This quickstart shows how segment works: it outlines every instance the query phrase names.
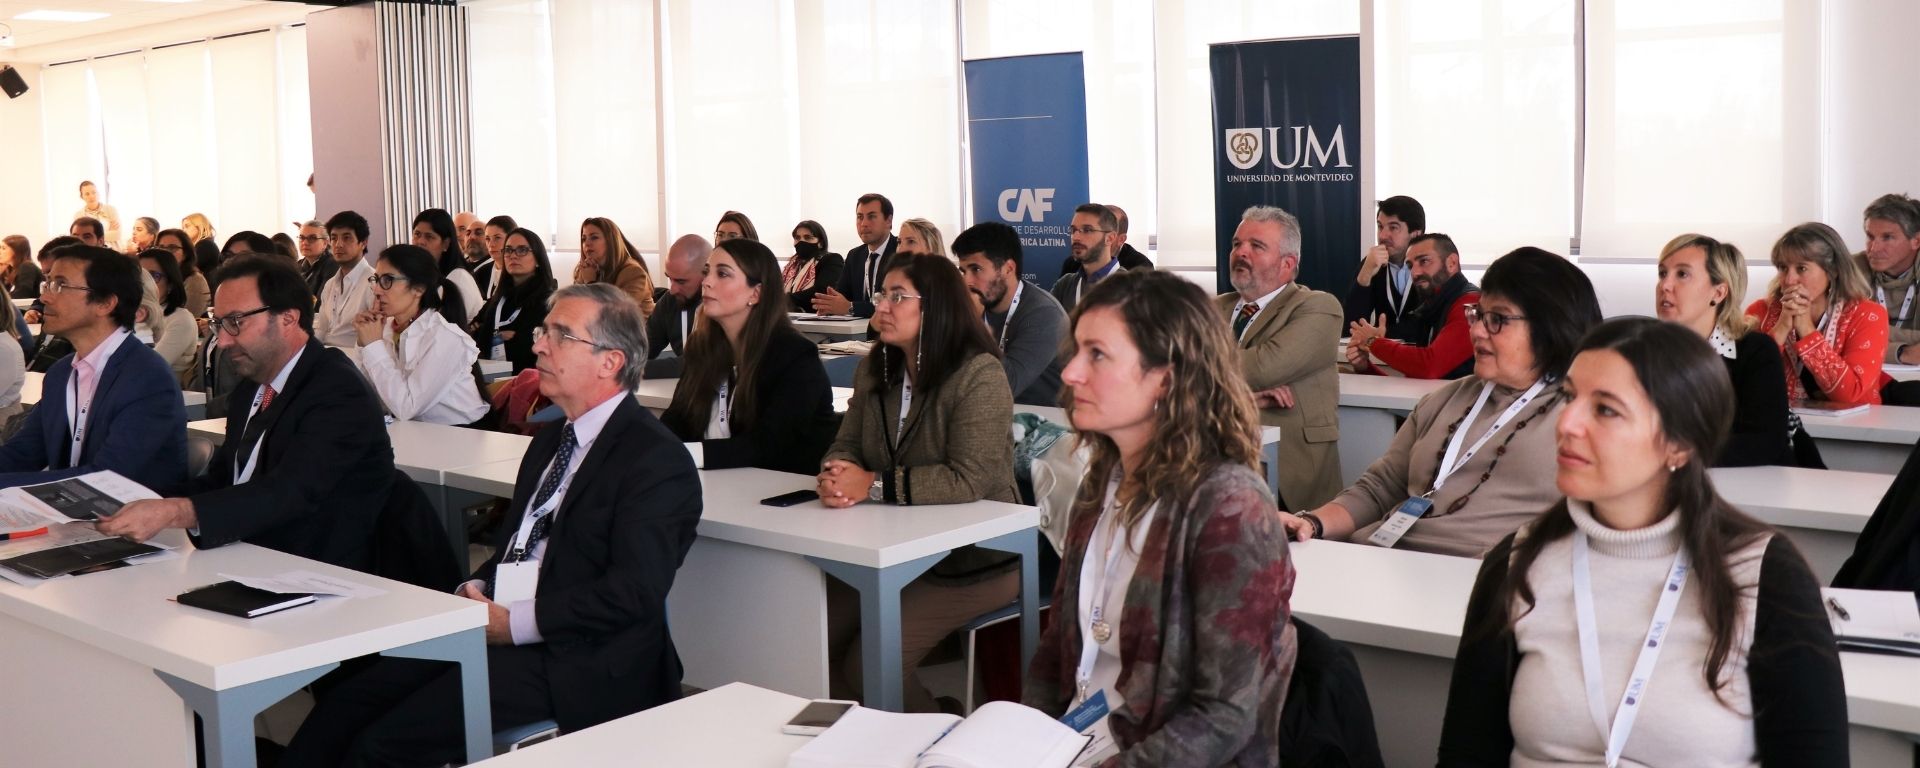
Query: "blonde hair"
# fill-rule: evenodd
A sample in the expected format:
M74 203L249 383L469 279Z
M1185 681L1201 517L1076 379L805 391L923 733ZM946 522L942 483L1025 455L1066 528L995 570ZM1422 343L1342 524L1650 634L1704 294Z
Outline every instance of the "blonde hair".
M938 228L929 220L922 218L910 218L901 223L902 230L913 229L926 244L926 249L922 252L937 256L948 257L947 247Z
M1771 261L1776 270L1786 270L1789 259L1807 261L1823 269L1829 277L1828 302L1830 306L1870 299L1872 295L1870 282L1863 268L1854 260L1840 235L1830 226L1817 222L1808 222L1791 228L1777 240L1771 251ZM1779 292L1779 278L1777 274L1769 283L1768 296L1777 300Z
M182 218L182 228L192 228L198 232L198 236L194 238L196 245L199 241L213 239L216 234L214 227L208 218L203 213L193 212Z
M1736 340L1748 332L1754 320L1745 314L1742 304L1747 288L1747 274L1743 255L1736 246L1702 234L1688 233L1671 239L1661 250L1658 263L1664 265L1668 259L1680 251L1690 247L1700 247L1705 254L1704 262L1706 271L1712 285L1728 287L1727 297L1715 309L1715 326Z

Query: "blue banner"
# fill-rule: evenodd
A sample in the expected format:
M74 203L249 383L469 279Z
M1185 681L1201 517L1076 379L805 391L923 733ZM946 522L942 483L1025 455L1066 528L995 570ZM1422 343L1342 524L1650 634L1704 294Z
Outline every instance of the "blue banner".
M1001 221L1021 233L1024 276L1049 289L1070 255L1069 228L1074 207L1089 201L1085 90L1082 56L1078 52L966 61L965 68L974 215L977 222Z
M1276 205L1295 215L1303 225L1299 283L1343 297L1355 277L1363 248L1361 219L1367 206L1361 195L1361 140L1360 49L1358 36L1339 37L1218 44L1211 47L1215 149L1216 247L1219 291L1230 291L1230 242L1244 210L1255 205Z

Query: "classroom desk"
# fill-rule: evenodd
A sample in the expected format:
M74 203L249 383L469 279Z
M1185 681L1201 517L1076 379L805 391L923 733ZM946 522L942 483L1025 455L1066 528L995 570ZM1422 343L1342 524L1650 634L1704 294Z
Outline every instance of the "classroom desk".
M794 328L816 341L829 341L845 339L864 339L868 330L868 318L857 318L846 320L801 319L811 317L811 313L788 313Z
M1291 546L1298 575L1291 602L1292 613L1347 644L1358 657L1381 738L1381 749L1387 765L1431 765L1435 760L1455 652L1465 618L1466 605L1480 562L1476 559L1385 549L1367 545L1314 541ZM1913 734L1920 734L1920 691L1912 683L1920 678L1920 659L1848 652L1840 654L1846 682L1853 766L1910 766Z
M14 306L22 310L26 310L31 308L33 304L39 301L37 298L13 298L11 301Z
M635 390L635 397L638 402L658 416L670 406L673 396L680 379L645 379ZM847 409L847 404L853 395L853 389L846 387L832 387L831 394L833 408L840 413Z
M1920 439L1920 407L1886 406L1871 406L1865 412L1841 416L1803 416L1801 422L1814 439L1828 468L1896 475Z
M1717 491L1726 501L1784 532L1808 560L1821 584L1831 583L1836 572L1854 550L1857 538L1894 479L1892 475L1771 466L1715 469L1709 471Z
M50 581L31 588L0 580L0 658L9 659L4 681L12 704L0 720L0 742L7 765L195 765L193 712L204 719L207 766L254 766L254 716L348 659L369 654L454 661L462 665L468 755L477 760L492 753L484 627L487 613L479 603L245 544L198 551L175 529L158 539L179 548L181 557L111 571ZM388 591L373 598L334 599L251 620L180 606L169 599L182 591L223 580L217 574L270 575L305 569Z
M807 699L742 683L732 683L676 701L482 762L486 768L549 768L556 765L577 768L627 768L631 766L724 766L728 768L784 768L791 754L811 741L811 737L782 734L780 729L808 703Z
M1022 669L1038 639L1037 509L987 500L959 505L895 506L864 504L845 509L829 509L816 500L785 508L762 506L758 500L815 486L810 476L751 469L702 470L703 511L696 542L678 572L670 599L671 624L689 684L709 688L732 682L747 682L811 698L829 695L825 573L860 591L865 697L874 706L898 711L902 703L898 591L955 548L973 544L1022 556ZM501 461L447 472L448 484L471 492L510 497L518 463Z
M25 373L20 392L20 401L23 406L33 406L38 404L43 396L44 381L45 373L29 371ZM206 410L207 396L203 392L184 390L181 393L187 419L192 420L204 417Z
M1386 452L1402 418L1427 394L1447 384L1448 380L1411 379L1399 376L1383 376L1343 373L1339 375L1339 402L1338 413L1340 432L1338 448L1343 486L1351 486L1370 465Z
M510 378L513 374L511 361L501 360L480 359L476 361L483 381L491 382L499 379Z

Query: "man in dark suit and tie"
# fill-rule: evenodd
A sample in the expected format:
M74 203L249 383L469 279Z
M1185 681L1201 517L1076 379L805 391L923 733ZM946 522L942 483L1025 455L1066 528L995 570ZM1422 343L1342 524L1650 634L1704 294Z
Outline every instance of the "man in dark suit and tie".
M872 297L878 292L887 264L894 258L899 240L892 235L893 205L885 196L869 193L858 198L856 210L856 231L863 244L849 252L838 285L814 296L813 306L816 313L827 315L850 315L869 319L874 313Z
M523 460L495 554L458 593L487 605L492 719L498 729L554 718L563 732L578 730L674 700L678 695L682 668L668 631L665 601L677 569L692 543L702 507L697 470L679 440L632 398L647 348L643 319L632 300L612 285L572 285L557 292L544 326L534 332L541 391L566 414L534 437ZM410 659L384 658L323 695L280 762L280 766L436 765L461 760L462 728L458 672L449 664Z
M184 404L169 364L132 334L143 291L139 268L133 260L102 247L76 245L56 250L50 259L42 312L43 330L72 342L73 352L54 363L44 377L41 403L25 418L19 431L0 448L0 488L49 482L101 470L112 470L161 493L175 492L186 481Z
M190 482L185 497L134 502L99 525L101 531L144 541L168 526L188 529L195 545L205 549L242 541L365 572L372 566L371 539L376 516L384 505L395 465L379 399L342 352L321 346L311 335L313 312L305 283L290 263L269 257L235 259L220 267L214 305L217 344L244 380L228 395L226 434L205 475Z

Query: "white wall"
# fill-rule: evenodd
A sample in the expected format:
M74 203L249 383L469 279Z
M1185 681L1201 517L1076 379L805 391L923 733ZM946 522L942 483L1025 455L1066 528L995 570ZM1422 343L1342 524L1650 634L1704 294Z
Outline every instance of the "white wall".
M24 234L36 249L52 234L48 230L48 203L44 160L41 151L44 145L42 125L39 66L25 65L18 68L29 87L29 91L17 99L0 100L0 234Z
M1848 0L1827 4L1824 35L1829 73L1823 113L1826 119L1827 151L1823 220L1834 226L1854 249L1865 247L1860 214L1873 198L1889 192L1920 194L1920 139L1915 133L1920 117L1920 50L1913 45L1913 31L1920 28L1920 4L1909 0Z
M342 210L354 210L367 218L370 230L370 254L391 243L384 242L386 232L380 111L380 70L374 6L366 5L331 9L308 15L309 90L314 107L311 111L316 202L320 221Z

